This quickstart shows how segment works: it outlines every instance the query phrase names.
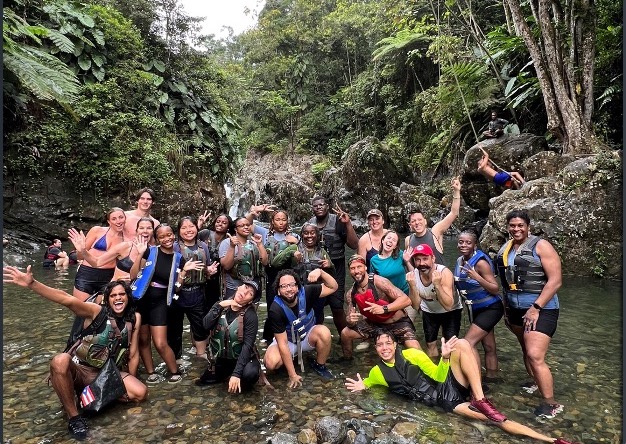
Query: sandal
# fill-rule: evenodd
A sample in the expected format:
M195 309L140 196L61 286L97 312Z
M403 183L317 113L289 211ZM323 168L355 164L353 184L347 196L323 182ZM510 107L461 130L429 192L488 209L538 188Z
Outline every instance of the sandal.
M182 376L180 372L175 372L177 373L172 373L169 379L168 378L168 383L173 384L180 382L182 380Z
M146 378L146 383L151 384L155 384L160 382L160 376L157 374L153 372L154 373L149 373L147 380Z

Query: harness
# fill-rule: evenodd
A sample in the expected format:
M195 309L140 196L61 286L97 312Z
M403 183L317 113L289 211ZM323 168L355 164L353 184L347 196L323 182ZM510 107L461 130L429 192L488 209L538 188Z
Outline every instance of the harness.
M243 245L238 247L235 257L235 264L228 272L233 279L244 280L249 280L261 276L261 271L259 263L260 259L260 256L258 248L254 243L249 240Z
M302 254L303 258L302 262L298 262L292 269L299 275L300 279L306 282L307 277L310 272L316 269L321 268L321 262L324 257L323 251L321 247L316 247L313 252L309 253L306 247L302 244L298 244L297 250Z
M337 215L329 213L327 221L324 227L320 229L320 246L326 250L332 260L344 258L345 254L344 243L340 236L336 233ZM315 216L308 221L312 224L317 225L317 220Z
M407 361L402 354L400 347L398 345L395 352L395 362L393 367L390 367L382 361L378 366L391 391L398 394L409 397L411 399L422 403L428 406L433 406L437 404L438 395L437 388L438 383L431 378L424 374L420 367Z
M368 290L364 293L358 293L358 285L355 281L351 293L352 302L353 306L358 307L360 312L369 320L375 323L383 323L392 318L395 314L395 312L384 313L380 314L374 314L369 311L365 311L364 309L369 307L367 302L374 303L383 306L388 305L389 302L380 298L374 283L374 273L370 273L368 276Z
M501 247L497 256L497 268L503 287L506 291L520 291L529 293L540 294L547 281L547 277L539 259L535 255L536 244L542 239L538 237L530 234L528 238L519 248L515 256L513 265L508 265L508 255L512 248L513 241L511 240Z
M497 295L493 295L486 290L474 279L468 277L467 273L463 271L463 265L468 264L473 268L482 259L486 260L490 265L492 272L495 272L493 264L489 256L480 250L476 250L469 260L465 262L462 256L457 259L454 274L454 279L455 285L465 304L469 306L470 321L473 323L472 310L489 306L500 299Z
M282 309L286 316L289 322L286 330L289 342L296 344L299 362L303 372L304 370L304 361L302 355L302 348L301 344L315 324L315 315L312 309L307 313L306 310L306 299L304 287L301 287L298 294L298 316L296 317L290 307L288 307L281 297L277 296L273 299Z
M208 265L210 254L207 245L201 241L195 243L195 249L193 249L183 243L178 242L174 243L174 251L182 254L182 257L189 261L201 261L204 265ZM196 286L204 284L207 279L205 268L198 270L191 270L187 271L183 285L184 286Z

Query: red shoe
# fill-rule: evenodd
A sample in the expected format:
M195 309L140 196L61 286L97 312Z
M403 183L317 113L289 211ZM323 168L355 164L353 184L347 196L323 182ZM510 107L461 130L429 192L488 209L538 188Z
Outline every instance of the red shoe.
M571 441L571 442L561 438L557 438L554 442L553 444L581 444L576 442Z
M495 422L501 422L506 421L507 417L498 411L486 397L481 400L472 400L470 404L472 406L491 420Z

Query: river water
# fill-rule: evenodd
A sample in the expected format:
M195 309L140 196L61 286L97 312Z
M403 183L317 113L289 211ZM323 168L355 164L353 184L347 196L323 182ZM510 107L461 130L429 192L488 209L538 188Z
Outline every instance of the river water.
M316 420L331 414L343 420L354 418L371 422L377 435L387 432L398 422L407 421L416 422L419 432L414 438L417 443L508 443L531 442L508 435L498 429L406 401L381 389L353 395L344 389L344 378L359 372L364 376L375 362L375 352L372 346L368 350L356 352L354 363L329 366L338 377L335 381L323 382L308 368L304 375L302 388L288 390L286 372L269 375L275 389L260 387L245 395L229 395L225 385L198 388L193 382L206 366L189 354L186 361L187 374L181 383L172 386L164 382L150 388L149 400L139 405L118 405L89 420L90 434L89 442L98 443L190 442L195 443L261 443L278 431L296 434L304 428L311 428ZM519 345L501 321L496 328L502 383L491 384L489 396L497 407L510 418L550 435L567 437L586 443L620 443L622 420L622 380L621 283L588 278L566 277L560 293L561 317L547 359L554 375L556 400L565 405L564 413L551 420L539 422L532 413L539 401L538 394L530 395L520 391L519 384L526 380ZM63 349L73 317L69 311L19 287L5 285L3 291L4 326L3 331L3 437L5 443L69 443L65 417L54 391L45 384L50 358ZM35 276L44 283L71 292L75 270L59 271L42 269L38 252L32 259ZM448 241L446 247L449 264L456 250L454 241ZM340 346L335 343L331 357L341 355ZM337 339L332 321L327 318L327 324ZM259 308L261 321L265 318L266 307ZM469 323L464 316L462 333ZM422 330L421 321L417 321L418 334Z

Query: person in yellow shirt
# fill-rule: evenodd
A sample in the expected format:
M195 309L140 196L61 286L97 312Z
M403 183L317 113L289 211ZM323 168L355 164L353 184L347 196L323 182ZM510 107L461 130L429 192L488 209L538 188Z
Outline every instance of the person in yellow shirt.
M491 402L484 396L480 378L480 368L473 354L471 345L465 340L454 336L447 341L442 337L441 344L441 358L437 365L433 363L426 353L418 349L408 348L403 350L398 347L397 341L389 332L382 331L376 335L375 344L376 350L382 361L371 369L367 378L363 379L357 373L357 379L346 378L345 387L352 392L362 391L376 385L387 386L393 392L430 406L440 406L447 412L451 412L470 418L493 423L508 433L526 436L545 442L557 444L574 444L561 438L553 438L542 434L526 426L509 419L495 408ZM471 393L472 400L468 401Z

